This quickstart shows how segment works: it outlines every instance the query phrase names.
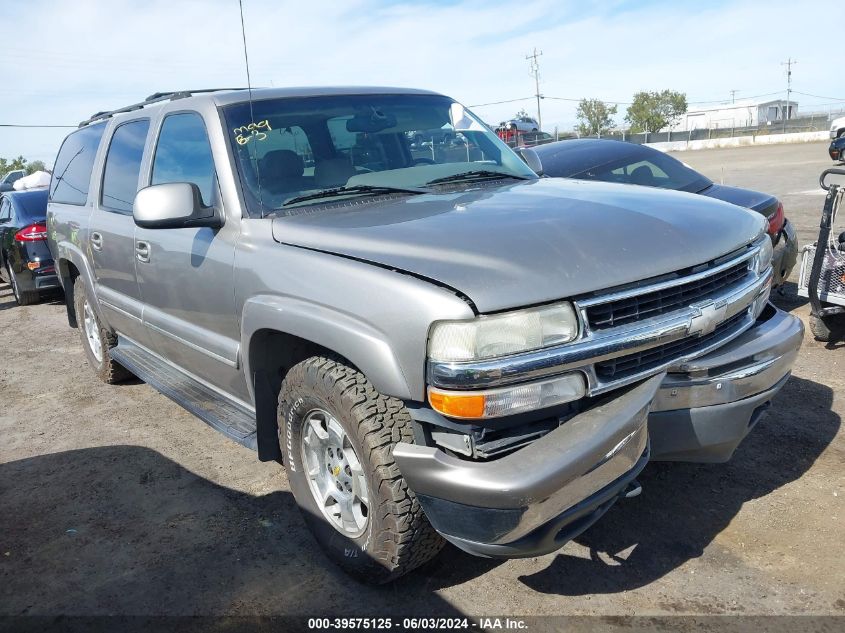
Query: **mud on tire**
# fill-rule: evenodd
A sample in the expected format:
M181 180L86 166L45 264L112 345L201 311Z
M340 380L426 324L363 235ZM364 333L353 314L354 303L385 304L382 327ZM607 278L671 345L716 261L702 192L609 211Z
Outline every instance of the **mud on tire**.
M99 359L93 348L97 343L90 341L86 329L86 315L85 304L90 300L87 295L84 283L81 277L77 277L74 283L74 304L80 338L88 363L102 381L108 384L118 383L133 376L129 371L109 357L109 350L117 345L117 338L115 334L104 327L100 321L95 310L91 309L89 318L92 318L96 329L99 333Z
M346 571L369 582L383 583L396 578L423 564L435 556L443 546L443 540L429 524L413 492L409 489L393 459L392 451L396 442L413 442L411 418L401 401L380 395L361 373L335 360L324 357L313 357L296 365L287 373L280 392L277 420L286 469L292 491L306 523L327 555ZM359 537L351 537L332 525L318 506L305 468L302 444L305 421L314 410L326 411L342 427L360 464L367 485L368 501L366 527Z

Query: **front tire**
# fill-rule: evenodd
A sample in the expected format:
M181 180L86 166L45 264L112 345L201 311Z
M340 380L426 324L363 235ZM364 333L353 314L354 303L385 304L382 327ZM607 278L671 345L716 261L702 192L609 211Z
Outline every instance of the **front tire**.
M74 303L80 337L88 363L102 381L108 384L114 384L132 377L131 373L111 358L108 351L117 345L117 338L115 334L103 326L87 294L84 283L81 277L77 277L74 283Z
M411 418L401 401L380 395L361 373L335 360L323 357L312 357L291 368L285 378L279 397L278 424L289 482L296 501L310 530L327 555L344 570L369 582L382 583L395 579L433 558L443 546L443 540L429 524L414 494L408 487L393 458L392 450L397 441L413 442Z

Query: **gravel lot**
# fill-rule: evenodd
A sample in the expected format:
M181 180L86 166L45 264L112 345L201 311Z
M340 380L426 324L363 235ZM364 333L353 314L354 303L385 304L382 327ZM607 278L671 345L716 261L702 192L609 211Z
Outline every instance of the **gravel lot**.
M558 553L539 558L501 562L473 558L448 546L433 563L390 586L374 589L347 578L323 557L302 525L281 466L258 462L252 453L217 433L142 382L106 387L87 367L76 331L68 328L60 300L25 308L15 307L8 285L0 286L0 554L0 614L236 614L375 615L389 611L427 615L556 614L845 614L845 434L840 428L845 409L845 345L821 345L807 336L792 379L777 398L769 415L744 442L730 463L722 465L652 464L642 473L643 495L618 504L600 523ZM824 143L682 153L679 157L717 181L769 191L781 196L803 243L814 239L823 197L817 193L817 174L828 164ZM790 285L777 302L806 321L809 308Z

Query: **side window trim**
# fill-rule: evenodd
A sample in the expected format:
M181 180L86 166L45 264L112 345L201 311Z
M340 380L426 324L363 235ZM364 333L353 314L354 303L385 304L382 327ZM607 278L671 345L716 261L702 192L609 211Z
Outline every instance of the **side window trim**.
M189 114L198 117L202 125L212 162L213 171L212 186L212 199L209 206L223 210L222 198L217 171L217 167L207 124L204 116L198 110L188 109L180 109L166 112L158 118L155 124L155 131L150 136L149 160L143 175L143 179L140 185L143 188L151 185L155 168L155 161L161 139L162 130L168 118L177 115Z
M98 186L95 201L97 208L106 212L122 215L132 215L132 211L126 211L111 207L103 202L106 171L109 156L114 138L120 128L126 125L143 121L148 122L148 127L145 139L144 150L142 150L142 158L139 168L138 179L136 183L136 192L142 187L141 178L143 171L143 158L149 139L149 129L151 121L150 117L140 117L122 121L114 127L109 136L108 141L105 145L105 152L102 157L100 165L100 170Z

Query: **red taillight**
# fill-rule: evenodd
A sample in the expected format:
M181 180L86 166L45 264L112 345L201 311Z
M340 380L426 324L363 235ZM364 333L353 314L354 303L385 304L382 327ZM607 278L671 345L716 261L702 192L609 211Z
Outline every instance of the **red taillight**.
M39 222L23 228L15 234L15 241L22 242L43 241L47 239L47 227L45 222Z
M783 205L781 202L778 202L777 210L768 217L768 234L773 237L776 237L780 232L784 226L785 220Z

